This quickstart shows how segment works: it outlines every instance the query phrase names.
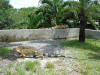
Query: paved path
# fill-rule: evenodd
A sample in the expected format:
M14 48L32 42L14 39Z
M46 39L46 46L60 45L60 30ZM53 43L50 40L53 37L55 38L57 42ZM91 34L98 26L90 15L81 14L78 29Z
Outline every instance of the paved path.
M43 50L49 54L50 56L50 54L54 54L58 52L59 53L64 52L62 53L66 53L63 51L65 51L61 45L60 46L61 42L64 42L66 40L32 40L34 41L29 41L19 42L15 42L3 44L0 44L0 47L9 47L13 48L19 46L20 45L24 45L33 46L41 50ZM66 49L66 51L67 51L67 50ZM69 51L68 50L68 52L69 52Z

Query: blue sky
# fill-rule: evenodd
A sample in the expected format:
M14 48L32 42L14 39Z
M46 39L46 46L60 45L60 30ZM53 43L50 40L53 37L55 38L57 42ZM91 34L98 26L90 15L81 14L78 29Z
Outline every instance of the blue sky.
M18 8L30 7L34 6L37 7L38 5L39 0L10 0L10 4L15 8L20 9Z

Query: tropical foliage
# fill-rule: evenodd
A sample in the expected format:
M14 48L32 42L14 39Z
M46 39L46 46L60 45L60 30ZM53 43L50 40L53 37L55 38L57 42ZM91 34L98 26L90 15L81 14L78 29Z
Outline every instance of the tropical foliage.
M13 24L9 27L11 28L16 29L14 28L21 29L27 29L29 26L29 21L28 14L33 13L36 8L35 7L31 7L29 8L25 8L17 9L11 8L13 9L9 9L9 17L13 20Z
M15 29L16 28L21 29L25 29L30 28L28 29L42 28L51 27L57 25L66 25L71 28L80 27L81 25L84 26L84 25L80 24L80 19L83 12L79 10L82 8L80 7L85 7L84 8L85 16L86 24L85 24L85 28L98 29L100 29L100 2L99 4L98 0L94 1L88 0L84 0L86 2L84 3L82 1L83 0L78 1L73 1L67 0L69 1L61 0L40 0L40 6L36 8L34 7L27 8L15 9L10 6L12 5L9 5L9 1L7 0L0 0L0 29L7 28ZM85 5L83 6L83 5L83 4Z
M38 22L37 23L37 27L49 27L57 25L64 24L62 21L64 20L60 19L64 17L60 14L66 13L64 12L66 4L63 0L40 0L40 1L42 5L38 8L34 14L30 14L30 19L33 15L34 18L31 19L34 19L32 21L33 23L30 25L34 25L35 24L36 25L34 22ZM34 20L38 19L35 17L37 17L41 20L38 20L33 22L33 21ZM37 15L34 15L35 14ZM39 18L40 17L42 18Z
M0 0L0 29L9 28L9 27L12 23L12 21L9 17L8 9L13 7L10 5L9 6L9 1L7 0Z
M68 25L70 27L80 27L80 18L81 12L80 10L82 6L83 8L83 3L82 5L83 1L82 3L81 0L80 1L80 2L75 1L71 1L57 0L40 0L41 5L35 12L35 13L30 14L29 19L30 17L30 26L33 28L45 27L49 27L57 25ZM99 18L100 13L99 15L100 9L100 5L99 3L94 1L94 2L90 0L85 0L85 6L84 4L86 20L87 23L85 27L88 28L95 29L99 28L99 24L96 24L96 21L99 21L100 16Z
M94 14L100 14L100 12L97 12L99 10L95 9L96 6L98 7L97 4L95 4L93 1L90 0L80 0L79 2L80 2L80 15L79 15L79 21L80 21L80 33L79 33L79 40L80 42L85 42L85 28L86 28L87 23L91 23L91 22L94 23L93 21L93 16ZM96 24L93 24L92 26ZM97 15L95 15L96 17ZM95 11L94 11L95 10ZM99 16L99 15L98 16Z

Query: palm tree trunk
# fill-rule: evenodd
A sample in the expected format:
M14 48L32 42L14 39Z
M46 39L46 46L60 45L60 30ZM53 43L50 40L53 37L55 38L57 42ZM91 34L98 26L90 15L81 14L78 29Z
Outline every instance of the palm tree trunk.
M85 42L85 32L86 20L84 7L81 7L80 12L80 27L79 38L79 42Z

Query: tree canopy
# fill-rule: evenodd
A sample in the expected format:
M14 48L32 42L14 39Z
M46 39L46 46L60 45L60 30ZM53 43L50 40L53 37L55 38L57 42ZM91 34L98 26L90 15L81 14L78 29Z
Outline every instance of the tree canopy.
M33 7L17 9L13 8L9 3L9 0L0 0L0 29L5 29L9 28L16 29L14 28L23 29L27 29L27 28L31 29L38 28L42 28L51 27L57 25L66 25L71 28L80 27L80 17L81 13L80 9L81 9L83 1L82 3L81 1L83 0L77 1L73 1L67 0L69 1L61 0L40 0L41 5L38 7L37 8ZM84 0L85 2L84 9L85 11L86 23L85 27L87 28L96 29L100 29L100 2L99 4L98 0L94 1L90 0Z
M31 28L33 25L33 28L46 27L51 27L57 25L68 25L70 27L80 27L79 23L80 21L80 16L81 14L80 9L82 5L82 2L75 1L71 1L57 0L40 0L41 5L34 13L30 14L29 18L32 20L30 20L30 24ZM86 28L97 29L98 27L98 25L96 23L97 20L99 23L100 8L100 4L97 2L89 0L84 0L86 1L84 7L85 5L84 9L85 7L86 22L87 20Z
M13 20L13 24L9 27L15 29L17 28L18 29L25 29L29 28L29 21L30 21L28 17L29 14L34 13L34 12L36 8L34 7L28 7L30 8L25 8L17 9L11 8L13 9L9 9L9 15L12 20Z
M9 28L9 27L12 23L12 21L9 17L8 9L13 8L11 7L13 6L9 5L9 1L7 0L0 0L0 29L2 29Z

